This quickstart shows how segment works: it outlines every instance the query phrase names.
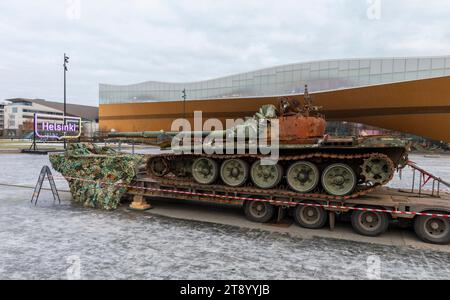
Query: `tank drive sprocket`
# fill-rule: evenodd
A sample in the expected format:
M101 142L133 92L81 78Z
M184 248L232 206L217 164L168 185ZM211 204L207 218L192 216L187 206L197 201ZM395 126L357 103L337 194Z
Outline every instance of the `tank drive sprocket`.
M394 164L388 157L383 155L374 154L368 158L363 160L363 164L361 166L362 171L360 175L364 176L366 182L369 182L375 185L383 185L389 182L392 178L394 174L395 170Z

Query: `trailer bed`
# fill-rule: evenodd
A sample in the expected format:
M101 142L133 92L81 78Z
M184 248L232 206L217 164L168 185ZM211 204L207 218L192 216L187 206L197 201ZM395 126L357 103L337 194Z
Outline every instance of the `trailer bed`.
M249 193L243 188L231 188L221 185L202 185L194 183L184 183L180 182L162 183L152 178L146 177L139 177L127 193L135 198L131 208L143 209L151 207L146 203L146 198L176 199L183 201L199 201L243 206L246 210L246 203L255 202L266 202L273 206L278 208L278 222L285 215L282 211L300 206L318 206L327 212L330 227L334 228L336 214L345 215L361 211L371 211L375 214L382 214L388 216L390 220L395 220L411 222L418 218L436 217L448 226L446 237L439 239L446 242L433 241L416 232L422 240L427 242L447 244L450 239L450 218L450 194L440 191L439 196L428 194L423 191L379 187L369 194L353 199L329 199L309 197L305 198L301 194L291 193L287 196L280 191L274 190ZM357 230L354 226L355 231L364 235L370 235ZM435 216L430 214L440 214Z
M423 193L419 195L418 190L397 189L385 187L379 187L373 192L356 199L338 200L326 200L322 198L307 197L307 199L300 197L288 197L280 195L276 195L276 191L271 192L271 196L268 197L267 193L253 194L242 192L237 188L232 191L228 188L221 185L179 184L162 184L151 178L142 177L138 179L134 185L135 187L129 189L128 193L132 195L140 195L148 197L170 198L174 199L203 201L236 204L243 204L245 200L236 199L237 197L248 198L246 197L266 199L269 198L280 202L272 204L280 206L292 206L283 202L301 202L306 200L310 200L324 202L331 205L346 206L364 205L378 207L382 207L398 211L417 212L421 212L431 210L437 210L450 213L450 194L441 192L439 196L434 196ZM409 218L414 217L414 215L400 215L399 217Z

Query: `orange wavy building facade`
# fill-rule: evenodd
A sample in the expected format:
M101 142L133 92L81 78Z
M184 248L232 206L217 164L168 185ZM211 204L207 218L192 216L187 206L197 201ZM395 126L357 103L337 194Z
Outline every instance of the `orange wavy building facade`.
M321 80L306 78L298 82L294 87L299 88L304 82L313 87L312 95L316 105L323 107L323 111L328 120L335 120L355 122L392 130L408 133L440 141L450 142L450 73L449 76L442 76L396 82L377 83L364 86L354 86L341 88L325 87L323 83L330 79ZM108 97L104 97L102 102L102 88L112 90L111 86L101 86L101 100L99 113L101 130L125 132L171 130L172 120L185 116L192 121L193 111L203 111L203 118L217 118L225 122L225 119L234 119L252 115L264 104L277 104L279 96L248 96L244 93L257 93L243 89L237 89L243 96L232 94L218 98L210 98L208 94L199 95L209 99L189 99L185 102L180 100L173 100L165 101L161 99L143 101L137 97L131 101L126 99L133 93L119 95L116 101L108 101ZM290 94L280 90L279 95L286 95L303 100L303 95L298 90L292 89ZM417 70L410 72L420 72L420 59L430 59L430 73L433 69L433 58L417 58ZM438 75L447 75L446 63L448 59L450 72L450 58L445 58L439 61L444 65L443 73L434 73ZM405 66L397 73L408 73L405 59ZM167 92L170 99L170 89L163 89L160 84L159 89ZM359 76L361 76L361 60L358 66ZM339 85L338 76L334 76L333 80ZM397 59L392 59L393 71ZM314 68L310 66L309 73L314 72ZM121 97L128 102L121 104ZM379 71L383 72L383 60ZM183 90L176 85L174 89ZM135 85L133 90L140 90ZM276 87L283 87L276 83Z

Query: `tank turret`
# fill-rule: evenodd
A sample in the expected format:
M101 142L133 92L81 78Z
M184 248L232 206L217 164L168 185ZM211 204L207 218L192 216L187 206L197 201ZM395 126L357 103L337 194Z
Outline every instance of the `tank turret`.
M325 117L319 113L320 108L312 105L312 99L309 94L307 86L305 86L304 99L304 104L302 105L297 101L287 97L280 99L279 109L280 135L280 143L293 144L307 144L316 143L318 139L323 138L325 133L326 125Z

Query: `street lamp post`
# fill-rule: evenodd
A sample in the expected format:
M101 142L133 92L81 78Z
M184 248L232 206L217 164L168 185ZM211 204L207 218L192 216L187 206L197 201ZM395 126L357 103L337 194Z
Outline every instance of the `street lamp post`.
M65 119L67 111L66 110L66 75L67 69L68 71L67 65L69 62L69 57L64 52L64 62L63 67L64 65L64 125L66 125L66 119ZM64 139L64 149L66 149L66 139Z
M182 92L183 96L182 95L183 99L183 118L186 119L186 99L187 97L186 90L185 88Z

